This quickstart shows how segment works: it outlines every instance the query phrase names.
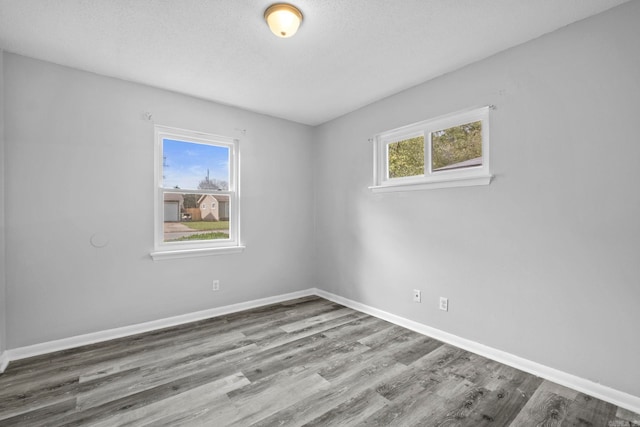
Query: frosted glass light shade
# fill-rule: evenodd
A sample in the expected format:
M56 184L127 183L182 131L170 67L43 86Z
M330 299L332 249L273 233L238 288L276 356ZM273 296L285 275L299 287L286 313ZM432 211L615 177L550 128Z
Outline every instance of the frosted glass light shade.
M266 9L264 16L267 23L272 32L277 36L283 38L287 38L293 36L297 31L302 20L302 13L295 7L289 4L279 3L273 5Z

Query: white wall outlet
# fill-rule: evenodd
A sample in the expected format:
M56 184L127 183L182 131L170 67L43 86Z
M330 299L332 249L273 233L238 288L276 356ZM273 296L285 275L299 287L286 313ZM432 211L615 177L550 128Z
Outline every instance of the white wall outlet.
M416 302L420 303L421 301L421 291L419 290L415 290L414 288L413 293L413 301Z
M448 311L448 298L442 297L440 297L439 304L439 306L440 310L447 311Z
M213 280L212 285L212 291L219 291L220 289L220 281L218 280Z

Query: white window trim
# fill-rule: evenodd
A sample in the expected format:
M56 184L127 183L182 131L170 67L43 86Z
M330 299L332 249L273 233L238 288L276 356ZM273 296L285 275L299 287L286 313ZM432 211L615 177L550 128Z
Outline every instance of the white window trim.
M368 187L374 192L408 191L467 186L487 185L491 182L490 163L489 115L490 105L447 115L423 121L392 130L376 135L373 140L373 185ZM482 121L482 165L460 169L440 171L431 171L431 133L437 131L477 121ZM388 178L388 144L424 135L425 143L425 174L410 177Z
M245 247L241 244L240 235L240 171L239 140L227 137L175 128L155 125L154 204L154 249L150 254L153 260L160 260L235 253L242 252ZM165 138L212 145L225 146L229 148L229 191L215 191L163 188L163 146L162 142ZM229 239L219 240L172 242L164 242L164 192L173 192L199 194L220 194L229 196Z

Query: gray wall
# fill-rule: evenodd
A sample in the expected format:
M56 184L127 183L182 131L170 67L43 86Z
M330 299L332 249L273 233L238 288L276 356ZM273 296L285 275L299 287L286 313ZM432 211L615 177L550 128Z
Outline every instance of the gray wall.
M4 116L3 112L4 100L3 58L2 50L0 50L0 356L6 348L6 308L5 249L5 205L4 201L5 195L5 178L4 174L5 162L4 124Z
M640 183L637 102L640 96L639 2L633 2L371 105L316 129L184 96L5 53L3 59L5 146L4 196L1 192L0 226L5 222L6 260L6 343L0 334L0 344L12 348L304 289L316 284L328 291L639 396L638 379L640 275ZM153 124L143 118L145 110L153 113L156 123L241 137L244 254L153 262L148 256L153 244ZM366 139L378 132L465 108L491 103L499 107L492 114L492 164L496 178L490 186L388 194L370 193L372 148ZM94 232L108 237L109 245L98 250L88 243ZM439 295L451 298L449 313L436 310ZM411 303L411 289L423 289L423 304ZM221 279L222 291L213 294L210 289L212 279ZM0 328L4 308L0 300Z
M640 318L640 190L639 100L640 96L640 2L632 2L373 104L317 128L314 142L316 201L317 283L323 289L492 347L640 396L639 332ZM371 194L372 148L366 139L379 132L458 110L489 104L498 105L491 118L491 161L495 179L490 186L379 194ZM449 297L450 312L437 310L439 296ZM422 304L410 302L413 288L423 290Z
M6 169L5 219L6 223L7 345L12 348L305 289L312 283L312 218L311 133L309 127L164 91L91 74L7 53L4 57ZM152 112L155 123L240 138L242 165L242 238L247 247L245 253L155 262L148 256L153 247L153 123L143 119L146 111ZM89 240L97 232L110 241L103 250L92 247ZM222 291L213 293L211 289L211 280L220 278ZM236 129L246 129L245 136Z

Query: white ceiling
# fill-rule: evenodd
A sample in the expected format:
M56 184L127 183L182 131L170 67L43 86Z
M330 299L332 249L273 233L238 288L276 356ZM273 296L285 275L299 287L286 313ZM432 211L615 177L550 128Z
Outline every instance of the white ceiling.
M273 1L263 0L0 0L0 47L5 50L92 72L167 89L311 125L320 124L372 102L620 4L629 0L290 0L304 13L304 20L297 35L289 39L276 38L263 21L263 12Z

